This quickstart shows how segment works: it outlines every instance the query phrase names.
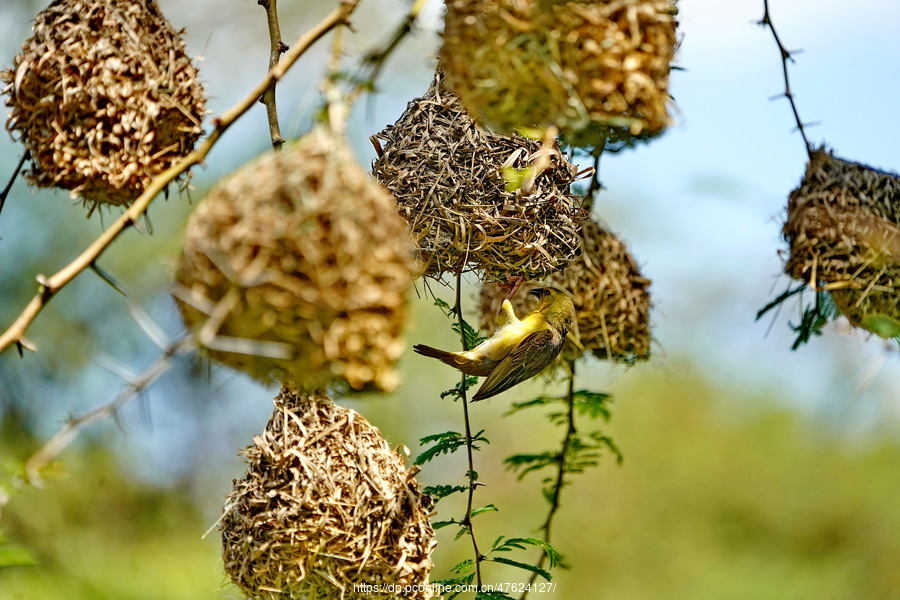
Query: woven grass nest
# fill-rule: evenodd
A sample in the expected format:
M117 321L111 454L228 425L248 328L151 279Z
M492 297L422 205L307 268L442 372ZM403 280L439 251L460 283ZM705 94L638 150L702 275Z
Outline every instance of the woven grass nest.
M578 224L584 213L569 189L577 171L561 152L555 141L548 145L519 135L501 136L477 127L456 96L444 88L440 70L425 95L410 102L399 120L372 138L380 152L372 168L377 178L397 199L401 216L409 225L426 275L437 278L446 273L474 271L484 281L501 281L509 274L539 277L561 268L579 253Z
M428 519L428 503L400 456L383 439L378 430L356 412L334 405L325 394L295 395L283 390L275 400L276 408L263 433L242 453L249 464L247 475L234 481L220 526L225 571L242 591L252 600L402 598L427 599L432 595L427 583L433 565L430 556L435 544L434 533ZM354 584L378 587L355 588Z
M834 157L830 151L821 148L812 152L802 184L789 195L787 220L783 228L784 239L789 243L789 257L784 270L793 278L810 283L814 287L830 291L837 305L852 324L886 337L900 336L900 206L900 176Z
M556 125L574 146L600 146L608 141L628 143L657 136L668 124L668 78L677 43L674 0L615 0L568 2L552 2L548 0L446 0L445 30L440 57L445 69L448 85L482 124L503 134L526 128Z
M145 188L150 180L190 152L201 133L205 101L197 70L186 53L181 36L163 16L154 0L57 0L36 16L32 37L25 42L11 69L2 72L10 115L6 126L31 154L31 166L26 178L35 186L69 189L73 197L79 196L93 209L99 204L121 205L131 203Z
M572 361L589 352L601 360L629 363L649 359L651 340L649 317L651 302L649 290L650 280L642 276L635 260L621 240L593 220L583 222L583 254L564 269L550 276L548 281L571 293L575 305L577 327L573 327L560 355L563 360ZM493 334L501 304L507 292L496 284L485 284L480 291L481 328ZM545 284L526 282L511 301L517 316L534 310L533 298L525 292Z
M393 365L405 346L400 337L406 314L406 298L415 265L410 241L393 200L356 162L344 140L322 126L281 151L265 154L218 184L190 218L185 235L183 254L177 265L175 295L187 326L195 332L211 357L268 383L279 382L306 391L345 384L355 390L392 390L398 381Z

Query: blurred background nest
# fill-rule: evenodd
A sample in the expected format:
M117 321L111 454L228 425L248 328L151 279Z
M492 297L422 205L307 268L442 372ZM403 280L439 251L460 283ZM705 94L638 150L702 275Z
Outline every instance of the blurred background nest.
M6 126L31 154L31 167L26 176L33 186L62 188L81 198L93 210L99 204L123 205L137 198L152 178L189 153L202 132L201 124L205 111L205 98L196 67L186 54L181 32L176 32L153 1L110 0L101 2L86 0L58 0L36 15L32 34L15 58L13 69L2 72L10 115Z
M211 357L268 383L276 382L309 391L344 383L354 390L390 390L398 383L393 365L405 346L400 336L406 316L406 295L414 266L410 241L393 199L357 164L344 140L319 127L298 142L253 161L217 185L190 218L185 235L183 254L177 266L175 295L187 326L196 333Z
M570 293L575 305L577 327L572 328L560 356L562 360L573 361L589 352L599 359L628 363L649 359L651 347L650 313L651 301L649 290L650 280L641 275L637 263L621 240L593 219L582 222L583 253L579 257L562 270L551 275L546 281ZM496 284L484 284L480 292L481 328L492 335L497 326L497 316L507 291ZM545 284L528 281L511 301L517 315L521 316L535 308L532 297L525 292Z
M545 0L448 0L440 59L447 74L447 83L481 124L503 133L536 127L557 126L571 143L578 146L602 146L608 141L628 144L658 135L669 123L668 77L676 46L676 9L673 0L623 0L580 2L549 2Z
M478 127L454 94L444 87L440 69L425 95L410 102L402 116L372 139L380 149L372 171L398 201L400 213L412 232L426 275L437 278L446 273L473 271L485 281L503 281L508 274L541 277L566 265L579 251L578 222L584 217L578 201L568 190L577 172L552 139L546 144L520 135L502 136Z
M900 207L900 176L837 158L829 150L821 148L812 152L801 185L790 193L783 235L791 250L784 269L791 277L831 292L837 306L852 324L887 338L900 336Z
M225 572L250 599L269 600L299 598L333 599L396 598L401 594L382 592L359 592L353 585L368 584L387 590L387 585L418 586L419 592L402 594L403 598L426 599L432 596L427 585L433 565L430 556L435 544L426 498L402 460L375 428L356 412L334 405L326 394L295 395L283 390L275 399L276 407L264 431L243 453L249 465L246 476L234 481L234 488L227 498L221 526Z

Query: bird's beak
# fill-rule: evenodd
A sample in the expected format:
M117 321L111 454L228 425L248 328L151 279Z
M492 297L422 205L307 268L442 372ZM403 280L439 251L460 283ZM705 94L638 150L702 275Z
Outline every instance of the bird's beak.
M534 296L538 298L542 297L545 293L545 288L536 288L529 291L528 294Z

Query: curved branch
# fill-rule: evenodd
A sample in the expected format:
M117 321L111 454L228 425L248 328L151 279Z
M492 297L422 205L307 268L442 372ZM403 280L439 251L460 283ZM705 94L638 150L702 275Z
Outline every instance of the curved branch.
M281 35L277 12L277 0L258 0L258 4L264 7L266 11L270 42L270 54L268 68L272 69L278 62L281 55L290 48L283 43ZM275 90L277 81L272 81L260 100L266 106L267 116L272 144L275 149L279 149L285 141L281 135L278 117Z
M12 325L0 336L0 354L14 344L21 350L23 347L31 349L23 337L30 325L55 294L91 265L111 244L118 236L136 222L145 212L153 200L170 182L193 166L201 163L224 132L260 98L272 84L282 78L288 69L317 41L335 27L346 23L360 0L344 0L341 4L319 24L299 37L292 48L242 100L215 120L215 128L203 142L189 154L152 180L146 189L125 212L84 251L75 259L61 270L49 277L38 275L39 290Z

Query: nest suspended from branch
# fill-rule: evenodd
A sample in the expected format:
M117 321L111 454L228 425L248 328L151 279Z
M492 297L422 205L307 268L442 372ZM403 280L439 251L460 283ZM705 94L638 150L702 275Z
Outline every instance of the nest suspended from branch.
M673 0L614 0L571 2L551 2L547 0L447 0L444 37L440 57L446 72L448 87L458 94L463 103L484 126L505 133L535 127L558 126L569 142L576 146L629 145L638 140L657 137L669 123L667 105L669 101L668 78L676 46L676 8Z
M427 582L433 565L430 556L436 542L428 518L430 498L421 493L412 473L374 427L356 412L334 405L324 393L297 396L283 390L275 400L276 408L265 429L243 453L249 465L247 475L234 481L233 490L227 497L221 528L225 571L246 596L255 600L308 599L331 600L407 598L424 600L432 596Z
M32 34L15 59L14 68L2 73L10 114L6 127L31 153L31 168L26 174L30 184L41 187L57 187L70 190L73 197L80 196L92 210L99 204L124 205L138 197L152 178L189 153L202 132L205 99L196 68L186 54L181 32L176 32L162 14L154 0L57 0L36 16Z
M565 361L576 360L588 351L601 360L630 363L650 358L651 337L649 317L651 302L649 290L650 280L642 276L636 262L622 241L592 219L582 223L583 254L564 269L550 276L548 281L569 292L575 305L577 326L571 329L560 356ZM497 325L497 316L507 291L494 284L486 284L480 289L481 327L492 335ZM511 301L515 311L520 317L535 308L532 297L525 292L542 285L535 282L527 282Z
M880 171L863 165L835 158L831 152L821 148L812 153L802 184L789 195L787 219L782 231L791 251L784 270L793 278L807 282L813 287L830 291L838 307L852 324L884 337L900 336L900 204L900 176Z
M307 391L345 382L355 390L392 390L398 381L393 365L404 347L400 337L406 313L406 297L414 267L411 244L393 199L356 163L344 140L321 127L279 152L269 152L218 184L190 218L185 235L184 250L176 270L176 296L185 321L212 357L268 383L279 382Z
M578 223L584 216L578 200L568 190L575 177L575 167L568 162L553 139L543 143L519 135L501 136L479 128L461 105L457 97L443 87L440 70L426 94L410 102L399 120L372 138L380 153L373 166L375 176L397 199L401 216L407 221L426 274L437 279L444 273L474 271L485 281L500 281L509 273L535 278L559 269L579 253Z

